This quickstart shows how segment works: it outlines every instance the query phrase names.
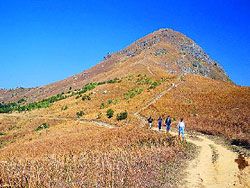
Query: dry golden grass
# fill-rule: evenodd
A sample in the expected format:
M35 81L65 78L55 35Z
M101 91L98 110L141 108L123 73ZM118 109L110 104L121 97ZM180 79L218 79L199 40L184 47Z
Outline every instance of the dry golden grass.
M143 112L144 115L154 114L155 119L159 113L165 114L169 114L178 121L180 117L184 117L187 124L187 129L196 130L207 134L222 135L231 140L235 139L250 144L250 116L249 118L250 110L250 87L241 87L228 83L214 80L198 76L190 75L185 77L185 81L176 88L163 97L155 104Z
M74 96L58 102L47 108L24 113L16 113L5 115L0 115L0 132L6 133L0 137L1 146L0 153L0 185L6 184L14 187L18 186L43 187L115 187L163 187L175 185L170 179L174 176L169 169L170 162L176 164L175 159L183 155L184 148L172 136L160 134L141 128L141 121L133 114L141 109L160 93L166 90L174 83L182 83L140 113L147 118L151 114L155 120L161 115L170 115L177 120L181 117L185 117L187 128L210 134L222 135L229 139L234 139L249 143L249 107L250 95L249 88L239 87L232 84L191 75L184 77L184 81L180 81L179 77L166 74L157 68L151 70L153 74L147 73L147 77L154 81L165 80L154 89L148 90L150 84L140 84L136 81L147 72L139 72L122 78L120 83L100 85L85 94L90 95L91 100L83 100ZM142 88L143 92L129 99L125 99L124 94L135 88ZM116 120L116 113L128 111L128 119L121 121ZM114 128L101 127L90 121L92 120L102 121L112 124ZM50 128L39 131L34 131L42 123L48 123ZM115 111L114 117L108 118L105 111L110 108ZM75 114L82 110L85 114L79 118ZM139 64L134 66L136 71L143 66ZM105 104L104 108L100 108L101 102ZM109 99L115 101L108 104ZM67 110L62 108L67 105Z
M177 140L169 135L156 133L146 129L142 129L132 126L120 128L110 128L100 127L90 123L80 123L72 120L63 122L50 122L51 126L48 130L43 130L39 132L34 131L35 126L30 125L25 127L31 131L21 131L26 128L18 130L25 136L5 146L0 151L1 155L0 170L0 186L7 185L13 187L81 187L147 187L167 185L172 185L177 182L169 182L171 173L169 170L170 164L174 162L175 158L183 154L183 148ZM6 132L8 133L4 138L12 132ZM7 116L2 119L8 119Z

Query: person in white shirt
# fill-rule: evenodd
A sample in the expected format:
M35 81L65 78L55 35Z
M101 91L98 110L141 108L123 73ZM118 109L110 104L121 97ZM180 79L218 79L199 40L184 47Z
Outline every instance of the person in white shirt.
M182 137L183 142L184 140L185 128L185 124L183 120L183 118L181 118L180 121L177 126L178 130L178 134L181 139Z

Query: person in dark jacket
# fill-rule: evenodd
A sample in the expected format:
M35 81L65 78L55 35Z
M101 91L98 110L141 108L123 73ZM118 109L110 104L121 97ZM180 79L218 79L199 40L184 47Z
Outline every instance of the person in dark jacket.
M152 126L153 120L151 116L148 118L149 127L151 130Z
M160 132L162 125L162 118L161 115L158 119L158 128Z
M169 115L166 119L165 123L166 125L166 131L169 132L171 127L171 118Z

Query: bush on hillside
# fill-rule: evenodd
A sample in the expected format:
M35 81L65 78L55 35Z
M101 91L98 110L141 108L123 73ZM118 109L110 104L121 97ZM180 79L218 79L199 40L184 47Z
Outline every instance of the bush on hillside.
M106 113L106 115L108 118L112 118L114 114L114 110L110 109L108 109Z
M112 104L113 100L112 99L108 99L107 103L110 104Z
M116 115L118 116L116 118L118 121L126 119L128 115L129 114L125 111L126 112L122 112Z
M155 81L152 83L151 84L148 89L154 89L162 83L159 81Z
M17 109L18 108L18 104L16 103L12 103L4 104L0 103L0 113L9 113Z
M100 108L101 109L107 108L106 107L105 103L101 103Z
M82 117L85 113L82 111L77 112L76 114L78 118Z

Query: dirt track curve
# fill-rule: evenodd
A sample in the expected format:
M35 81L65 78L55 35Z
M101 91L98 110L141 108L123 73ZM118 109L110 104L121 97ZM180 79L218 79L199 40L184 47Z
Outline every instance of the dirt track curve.
M186 185L183 187L212 187L216 188L216 187L220 188L241 187L250 187L250 170L249 166L243 170L239 170L238 165L235 160L239 156L234 152L221 145L217 144L213 141L209 139L205 136L198 136L198 139L193 139L187 138L187 141L199 146L200 150L198 157L191 161L186 171L187 172Z
M196 136L196 139L192 139L191 136L187 135L186 141L194 144L200 148L199 155L192 161L191 161L186 170L186 177L184 181L184 185L179 187L188 188L203 188L207 187L212 188L232 188L230 187L245 188L250 187L250 168L248 165L245 169L239 170L238 165L235 161L237 159L237 155L234 151L229 150L224 146L215 143L215 142L203 135ZM178 86L183 82L179 81L178 83L173 83L172 86L165 90L160 93L153 98L143 107L138 111L133 114L140 120L142 125L145 125L146 119L139 113L141 112L156 102L163 96ZM172 132L170 133L176 135L176 132ZM157 130L156 128L152 130Z

